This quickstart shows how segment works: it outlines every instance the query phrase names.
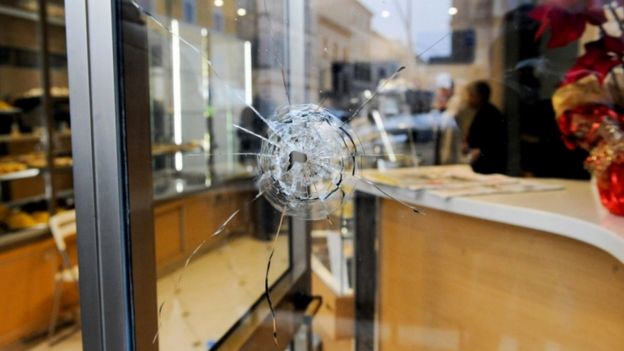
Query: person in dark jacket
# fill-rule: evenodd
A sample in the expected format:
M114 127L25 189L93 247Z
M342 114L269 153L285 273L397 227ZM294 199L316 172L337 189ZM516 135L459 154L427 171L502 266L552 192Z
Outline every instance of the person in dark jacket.
M471 84L468 89L468 104L477 111L469 128L466 142L471 154L471 165L474 171L478 173L488 174L497 173L505 173L507 168L507 128L503 114L490 102L491 89L488 83L483 81L478 81Z

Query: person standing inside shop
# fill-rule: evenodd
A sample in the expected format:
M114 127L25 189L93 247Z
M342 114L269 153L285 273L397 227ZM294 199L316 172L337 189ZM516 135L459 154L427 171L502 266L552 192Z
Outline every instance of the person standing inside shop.
M490 101L491 90L489 84L484 81L478 81L470 84L468 90L468 104L477 111L474 118L469 128L466 143L471 156L471 165L473 170L478 173L488 174L497 173L505 173L507 162L507 130L505 120L503 114Z

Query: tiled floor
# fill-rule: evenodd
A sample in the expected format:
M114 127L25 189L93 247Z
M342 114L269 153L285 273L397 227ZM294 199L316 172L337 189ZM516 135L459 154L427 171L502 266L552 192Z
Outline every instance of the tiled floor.
M158 279L158 300L166 302L163 311L159 338L161 350L189 351L204 350L207 343L218 340L264 292L264 278L267 258L270 251L271 242L259 241L249 237L237 237L216 249L193 260L184 273L180 286L180 293L173 298L173 286L178 278L180 270ZM278 278L288 267L288 237L282 236L277 243L271 267L270 282ZM75 333L53 346L49 346L46 341L29 350L33 351L81 351L81 340L80 333Z

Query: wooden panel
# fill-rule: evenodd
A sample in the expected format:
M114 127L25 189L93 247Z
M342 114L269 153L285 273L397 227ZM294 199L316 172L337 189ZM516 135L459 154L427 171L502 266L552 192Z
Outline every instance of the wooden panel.
M73 189L73 176L71 170L64 170L56 173L54 179L55 189L58 191L66 190L70 190Z
M165 264L175 259L182 254L182 235L181 230L182 226L181 211L181 207L176 207L166 212L157 211L157 212L154 218L154 224L156 247L156 261L158 265Z
M408 209L393 201L385 200L382 204L380 250L380 350L480 350L624 350L624 266L606 253L588 245L566 238L537 231L426 209L426 215L415 215Z
M211 236L213 232L217 229L216 219L211 212L213 211L212 197L204 197L187 202L184 207L185 225L184 230L185 232L186 250L192 250L203 241Z
M40 195L45 193L45 185L43 177L37 175L37 177L22 179L10 182L10 188L12 199L20 199Z
M51 311L54 282L54 275L61 262L51 236L7 251L0 252L0 349L26 336L45 330L48 324ZM242 209L242 213L230 225L228 230L241 230L247 223L244 205L251 197L251 193L225 191L216 196L215 192L208 192L194 196L161 204L155 207L155 226L157 262L158 266L174 265L182 262L201 239L210 234L237 209ZM68 283L63 294L63 306L70 308L78 303L78 295L74 285ZM72 261L76 261L76 247L75 238L68 238L67 245ZM189 241L183 247L184 240Z
M51 238L18 248L0 253L0 302L0 342L0 348L47 326L51 312L54 277L58 262L56 249Z
M184 229L186 244L185 251L189 253L204 240L210 237L235 211L240 210L240 213L229 223L224 232L226 233L246 230L247 221L245 204L249 201L251 197L249 193L233 192L211 192L197 197L186 200L183 205L184 209Z
M352 338L354 334L354 301L353 296L337 296L313 271L312 278L312 294L322 296L323 303L314 319L314 325L315 329L322 331L323 340L335 340Z
M237 210L241 211L229 224L227 230L233 232L241 229L245 224L246 203L251 200L251 196L249 192L231 191L226 192L217 192L213 194L211 214L219 227L224 222L225 222L229 216Z

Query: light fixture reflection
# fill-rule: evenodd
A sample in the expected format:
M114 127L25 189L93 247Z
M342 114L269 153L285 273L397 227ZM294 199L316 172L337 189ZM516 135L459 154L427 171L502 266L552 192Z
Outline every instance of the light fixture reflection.
M222 7L224 4L223 0L214 0L214 6L217 7Z
M244 41L244 63L245 97L245 101L247 105L251 105L253 103L252 94L252 62L251 41Z
M171 24L172 40L171 47L172 45L172 79L173 87L172 85L173 95L173 125L174 141L176 145L180 145L182 142L182 119L181 76L180 53L180 48L179 25L177 20L172 20ZM175 156L175 170L180 171L183 167L183 161L181 153L177 152Z
M241 16L245 16L247 13L246 9L242 8L239 8L237 11L237 15L243 17Z

